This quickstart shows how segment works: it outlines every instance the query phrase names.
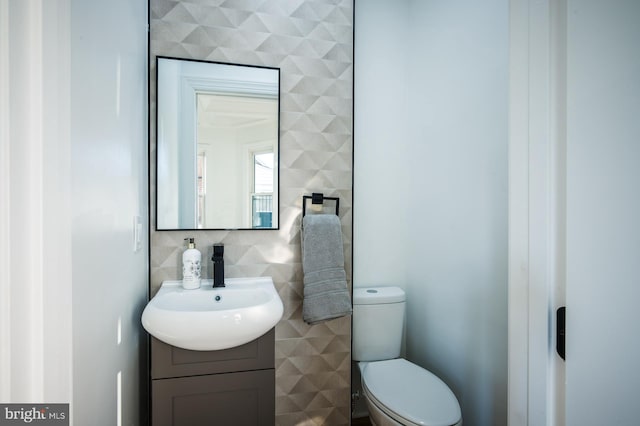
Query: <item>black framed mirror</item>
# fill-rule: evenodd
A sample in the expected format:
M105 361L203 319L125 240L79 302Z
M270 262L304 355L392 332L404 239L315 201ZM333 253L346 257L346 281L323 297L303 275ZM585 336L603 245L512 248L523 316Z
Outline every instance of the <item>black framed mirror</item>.
M156 230L169 230L279 229L279 162L280 70L275 68L172 58L159 56L157 60L156 157Z

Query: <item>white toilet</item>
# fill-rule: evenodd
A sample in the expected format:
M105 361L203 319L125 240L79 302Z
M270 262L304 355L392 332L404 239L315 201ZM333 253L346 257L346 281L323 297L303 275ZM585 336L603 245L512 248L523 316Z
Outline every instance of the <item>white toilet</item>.
M399 358L404 324L405 292L399 287L354 288L353 301L353 360L357 361L361 372L363 393L366 399L371 421L376 426L420 425L425 426L461 426L462 422L460 406L454 394L443 381L430 372L404 359Z

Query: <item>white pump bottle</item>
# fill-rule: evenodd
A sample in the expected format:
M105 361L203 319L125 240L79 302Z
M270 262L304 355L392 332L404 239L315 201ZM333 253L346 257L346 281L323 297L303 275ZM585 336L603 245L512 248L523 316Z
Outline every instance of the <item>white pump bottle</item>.
M195 248L195 238L185 238L185 241L188 241L188 248L184 252L182 257L183 267L183 278L182 285L184 289L196 289L200 287L201 283L201 252Z

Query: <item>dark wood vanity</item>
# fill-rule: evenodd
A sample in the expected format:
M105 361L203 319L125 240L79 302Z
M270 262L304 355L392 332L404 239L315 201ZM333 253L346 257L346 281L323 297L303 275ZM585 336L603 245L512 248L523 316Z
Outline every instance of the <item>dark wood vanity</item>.
M274 356L275 332L272 328L268 333L255 340L244 345L224 350L212 351L194 351L174 347L151 337L151 425L159 426L275 426L275 363Z

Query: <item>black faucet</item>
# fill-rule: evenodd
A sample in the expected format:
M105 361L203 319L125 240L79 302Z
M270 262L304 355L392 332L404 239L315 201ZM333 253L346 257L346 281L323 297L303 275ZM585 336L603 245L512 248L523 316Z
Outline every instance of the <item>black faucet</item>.
M213 254L212 258L213 264L213 287L216 288L221 287L225 287L224 278L224 261L223 256L224 252L224 248L223 244L213 244Z

